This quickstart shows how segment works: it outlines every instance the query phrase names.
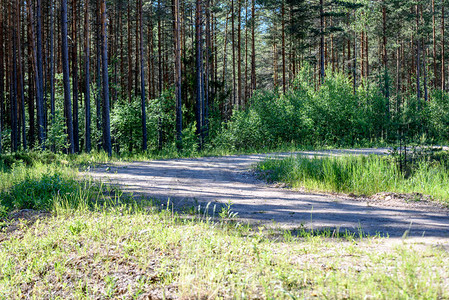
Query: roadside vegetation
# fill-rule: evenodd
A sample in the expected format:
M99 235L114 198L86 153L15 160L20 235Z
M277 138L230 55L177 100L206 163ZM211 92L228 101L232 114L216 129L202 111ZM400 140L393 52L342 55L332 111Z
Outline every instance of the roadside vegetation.
M280 182L285 183L294 188L304 188L308 190L332 192L369 196L383 192L406 193L416 195L415 200L419 201L424 194L445 205L449 205L449 155L447 151L431 151L427 153L411 154L404 159L404 154L395 154L391 156L354 156L332 157L319 157L309 158L301 156L285 158L281 160L277 159L270 159L257 164L256 169L261 177L271 182Z
M50 210L51 215L44 218L17 220L4 218L0 235L0 298L26 297L49 298L135 298L146 296L169 299L178 297L191 298L217 297L226 298L264 298L291 299L315 297L364 299L368 296L374 298L449 298L449 254L444 249L401 243L392 244L379 237L360 237L356 234L331 230L316 232L300 228L295 231L283 231L245 225L233 218L232 205L216 211L215 215L206 215L203 210L195 209L188 214L174 212L170 204L155 206L150 202L121 195L119 191L84 180L74 180L74 172L65 167L49 169L37 165L30 168L16 167L12 170L18 177L1 196L14 196L19 188L28 193L42 196L40 203L33 203L33 208ZM58 180L45 181L47 177L57 177Z
M175 211L169 203L159 203L146 199L136 199L122 194L118 189L79 177L77 167L88 168L88 164L68 159L72 156L56 156L42 153L35 157L24 156L20 159L4 159L3 170L0 175L2 209L0 241L0 298L28 297L47 298L135 298L149 296L162 299L215 297L296 299L313 297L348 298L449 298L449 254L443 249L421 245L411 245L402 240L395 243L377 236L368 237L335 229L315 231L303 227L290 231L245 224L238 221L231 205L214 209L209 216L204 208L193 207L183 212ZM359 159L369 162L375 157Z

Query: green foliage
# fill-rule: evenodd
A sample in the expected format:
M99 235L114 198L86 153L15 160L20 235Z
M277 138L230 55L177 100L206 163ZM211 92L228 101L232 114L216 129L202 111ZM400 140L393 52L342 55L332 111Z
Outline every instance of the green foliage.
M114 108L111 111L111 131L114 137L114 142L122 147L121 150L131 152L135 149L141 149L142 143L141 109L140 102L134 99L134 101L128 102L123 100L115 104Z
M149 149L155 149L159 148L159 142L169 147L172 147L175 141L176 132L175 129L176 114L175 109L175 102L174 89L167 89L169 90L164 90L160 97L149 101L148 110L148 145Z
M17 184L13 186L7 191L2 192L0 195L1 205L8 208L8 210L19 209L51 210L53 207L53 199L58 195L66 195L74 192L77 188L77 182L73 179L68 179L61 174L55 173L57 174L44 174L39 178L33 178L29 177Z
M198 154L198 138L196 132L196 121L189 126L188 127L183 129L182 134L182 151L184 155L189 156L193 156Z
M63 150L69 147L66 123L63 115L61 111L57 110L55 113L55 117L50 122L48 128L47 138L46 143L46 147L54 149L58 153L62 153Z
M447 152L442 152L438 154L434 153L431 157L423 157L410 164L411 169L408 174L402 173L392 157L362 156L335 158L330 157L320 158L307 158L299 156L295 158L288 158L280 160L275 159L267 160L258 164L257 168L267 180L277 182L284 182L296 187L303 187L313 190L319 190L370 195L381 192L420 193L431 196L446 203L449 201L449 157Z
M387 100L380 85L366 83L360 86L354 94L351 78L339 73L328 74L323 84L316 90L311 80L309 68L306 64L286 94L275 91L257 91L250 100L250 105L243 111L235 111L230 121L226 123L213 139L213 145L234 149L256 149L275 148L281 144L291 144L309 146L351 147L355 145L364 145L385 140L390 143L395 143L398 138L398 132L404 128L409 139L418 141L425 133L425 142L446 142L449 137L449 94L435 91L431 94L428 103L422 100L418 103L415 95L405 95Z

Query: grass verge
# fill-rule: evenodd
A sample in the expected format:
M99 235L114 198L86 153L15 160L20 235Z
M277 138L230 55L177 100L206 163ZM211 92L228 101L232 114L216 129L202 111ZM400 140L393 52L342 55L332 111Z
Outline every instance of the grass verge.
M145 206L123 205L95 210L59 210L53 217L36 222L30 227L24 226L12 233L2 235L0 247L0 298L26 297L31 298L137 298L141 297L166 298L228 298L245 299L252 298L291 299L317 297L321 298L348 299L382 298L387 299L413 298L432 299L449 297L449 256L447 252L438 248L422 247L418 249L402 243L386 248L383 239L373 238L360 239L352 235L345 235L340 239L332 239L304 232L298 236L292 236L289 231L277 236L260 228L255 230L234 222L212 222L207 218L186 219L167 210L148 210Z
M49 217L30 221L19 220L12 226L5 218L0 236L0 298L50 298L54 299L143 298L169 299L176 298L296 299L301 298L364 299L369 298L402 299L419 298L428 299L449 298L449 253L442 248L412 245L402 242L392 244L386 239L375 237L358 237L353 234L343 233L338 237L325 231L319 233L300 230L298 236L289 231L277 231L248 226L230 218L232 207L226 207L215 219L200 213L187 217L170 209L160 209L143 200L136 202L122 195L117 190L89 181L77 179L75 170L62 163L40 164L36 162L31 166L18 162L10 169L0 174L2 203L14 203L6 209L14 211L25 208L44 209L53 212Z
M299 156L286 158L281 160L275 159L269 159L260 163L255 167L262 177L271 182L283 182L295 188L302 187L309 190L361 194L369 196L380 192L419 193L428 195L444 204L449 205L449 171L446 160L421 160L413 162L413 167L406 173L401 172L393 157L383 157L372 155L370 156L353 156L314 158L308 158Z

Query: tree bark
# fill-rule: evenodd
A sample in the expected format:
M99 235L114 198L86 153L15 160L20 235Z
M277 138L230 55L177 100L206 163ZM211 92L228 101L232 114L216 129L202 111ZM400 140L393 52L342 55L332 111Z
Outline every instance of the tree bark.
M102 121L103 129L103 145L104 149L108 154L108 156L112 156L111 138L110 131L110 115L109 92L109 87L108 64L108 52L107 23L107 19L106 0L101 0L100 8L101 18L101 24L102 64L103 93Z
M175 86L176 108L176 133L177 147L179 151L182 147L182 101L181 94L182 90L181 85L182 80L181 67L181 54L182 56L181 47L181 33L180 26L181 28L180 13L180 5L179 0L174 0L174 24L175 56Z
M255 0L252 0L252 7L251 12L252 24L251 33L252 37L251 46L251 75L251 96L252 94L256 88L256 70L255 49L255 37L256 17Z
M63 77L64 93L64 106L65 112L69 146L68 151L70 154L74 154L74 148L73 127L71 105L70 81L69 72L68 48L67 33L67 0L61 0L61 38L62 46L61 44L62 60Z
M140 74L141 88L141 112L142 116L141 117L143 137L142 146L142 150L145 151L147 150L147 135L146 112L146 104L145 95L146 97L145 88L145 80L144 65L143 30L143 19L142 4L142 0L138 0L139 19L140 35L140 61L141 59L140 66L140 70L141 76Z
M73 108L73 121L74 149L75 153L80 153L79 140L79 117L78 88L78 65L77 32L78 30L76 21L78 16L77 11L77 0L73 0L72 3L72 45L71 49L72 59L72 78Z
M128 59L128 85L127 89L128 93L128 100L131 104L132 98L132 94L133 78L132 73L133 75L132 64L132 48L131 27L131 17L130 8L131 4L128 0L127 7L127 15L128 45L128 51L127 55Z
M45 150L45 131L44 122L45 124L44 115L45 115L44 108L44 100L43 93L44 95L43 86L43 68L42 45L42 35L41 12L41 0L37 0L36 3L37 16L36 25L36 42L37 74L36 78L37 94L37 107L38 129L38 136L40 147Z
M282 29L281 27L282 35L282 74L283 88L283 92L285 95L286 89L286 65L285 46L285 2L286 1L282 0L281 9L281 15L282 25L281 23Z
M85 57L85 100L85 125L86 129L85 134L86 152L90 153L91 149L91 114L90 91L90 45L89 22L89 0L86 0L85 7L84 33L84 43L85 43L84 47Z
M202 126L204 123L203 109L204 99L203 71L203 67L202 32L202 26L201 22L202 16L202 9L201 0L196 0L196 16L195 20L196 38L196 113L197 129L197 133L199 141L199 146L201 150L203 143L203 130Z
M444 5L442 5L441 12L441 58L441 90L444 91L445 89L445 37L445 14L444 16L445 10Z

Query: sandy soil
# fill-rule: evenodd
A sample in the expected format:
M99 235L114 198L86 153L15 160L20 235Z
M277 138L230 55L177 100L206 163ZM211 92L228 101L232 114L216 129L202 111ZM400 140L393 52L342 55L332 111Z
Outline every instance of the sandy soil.
M449 210L425 201L411 203L392 197L380 200L311 193L270 186L254 177L249 170L253 164L268 157L283 157L291 155L317 156L344 155L388 154L388 149L358 149L352 150L308 151L289 153L265 154L152 161L114 164L93 169L87 175L108 183L117 184L125 191L158 199L164 204L168 199L177 207L197 205L204 207L210 202L210 209L215 205L217 212L230 201L234 212L238 213L239 218L264 225L292 229L304 226L315 229L322 228L339 229L341 233L346 229L357 232L361 229L366 233L373 235L379 233L383 236L401 238L405 235L412 239L437 241L445 244L449 243Z

